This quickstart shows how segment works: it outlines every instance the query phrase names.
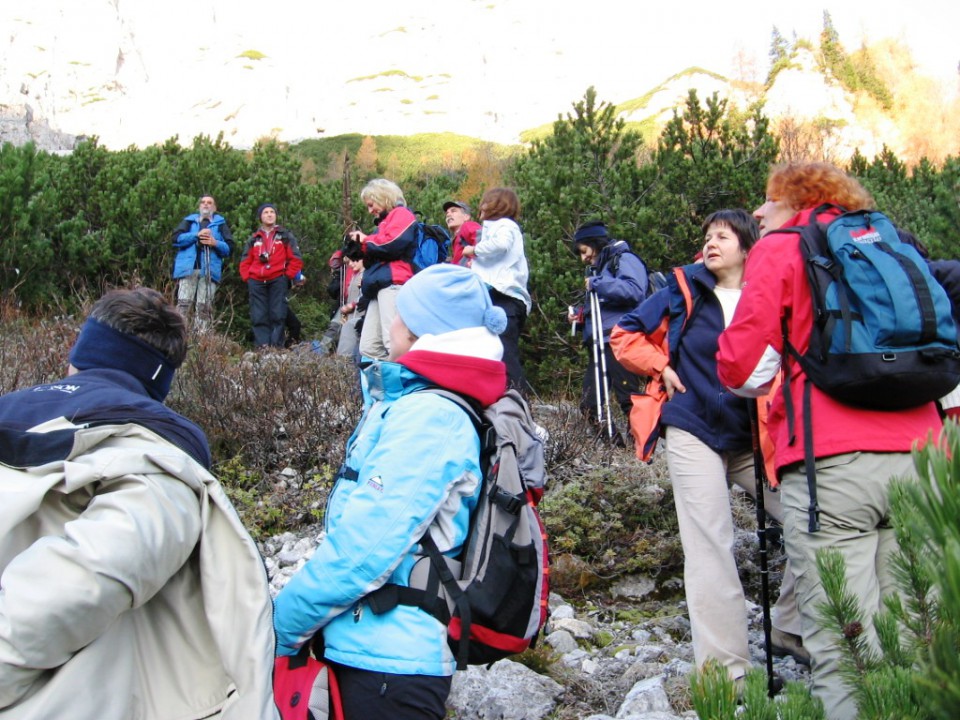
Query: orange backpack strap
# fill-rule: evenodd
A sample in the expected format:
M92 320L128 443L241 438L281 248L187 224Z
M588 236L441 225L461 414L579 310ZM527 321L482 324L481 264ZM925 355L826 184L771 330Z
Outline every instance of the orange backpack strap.
M684 329L693 312L693 299L692 294L686 273L682 267L677 267L672 269L676 278L679 290L684 299L686 312L683 324Z

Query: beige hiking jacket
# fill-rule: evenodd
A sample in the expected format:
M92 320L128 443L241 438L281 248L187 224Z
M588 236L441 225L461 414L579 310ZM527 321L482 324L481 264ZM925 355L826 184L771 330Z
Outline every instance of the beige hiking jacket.
M272 696L273 629L268 580L256 547L215 478L181 450L147 429L134 425L112 425L77 430L69 457L20 471L0 464L0 716L4 720L69 718L107 720L190 720L195 719L254 720L278 718ZM45 431L72 427L63 419L33 429Z

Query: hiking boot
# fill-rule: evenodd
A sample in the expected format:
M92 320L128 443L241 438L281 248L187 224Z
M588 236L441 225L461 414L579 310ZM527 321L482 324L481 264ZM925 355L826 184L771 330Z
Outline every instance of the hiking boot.
M783 657L790 656L799 664L809 666L811 658L809 653L803 645L802 639L800 636L772 627L770 641L771 645L771 653L777 657Z

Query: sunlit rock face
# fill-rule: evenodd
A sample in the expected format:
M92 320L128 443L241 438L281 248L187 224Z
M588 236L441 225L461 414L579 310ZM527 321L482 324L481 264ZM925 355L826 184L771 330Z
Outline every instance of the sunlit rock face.
M694 87L702 102L715 92L741 109L760 99L770 119L785 117L826 127L830 152L843 159L856 147L869 158L885 145L896 151L903 145L888 112L863 112L864 98L855 98L821 73L811 51L799 50L792 66L780 72L770 89L757 82L732 81L712 68L683 70L659 62L664 48L641 42L635 52L637 66L663 68L664 80L654 87L604 59L606 55L570 42L525 0L502 0L496 3L457 2L455 18L437 12L435 0L407 0L401 22L377 12L378 3L325 3L297 0L270 5L204 0L166 0L162 5L107 0L0 3L0 140L22 144L30 139L46 151L69 152L78 136L95 136L108 148L142 147L176 137L186 145L197 135L222 136L234 147L249 147L265 136L291 142L346 133L406 135L431 132L452 132L501 143L520 143L523 131L547 125L568 112L591 84L597 87L599 100L621 105L623 118L656 127L666 121Z

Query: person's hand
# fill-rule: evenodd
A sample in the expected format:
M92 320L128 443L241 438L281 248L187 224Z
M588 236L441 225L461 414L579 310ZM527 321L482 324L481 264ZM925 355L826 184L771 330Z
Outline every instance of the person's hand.
M462 255L464 257L471 258L475 256L475 248L472 246L466 246L463 248Z
M671 400L675 392L685 393L686 389L675 371L667 365L664 369L661 375L661 380L668 398Z
M362 244L366 242L367 235L358 230L356 230L349 233L350 238L354 241Z
M204 228L198 232L198 238L200 243L207 246L216 245L216 240L208 228Z
M295 287L300 287L304 285L306 281L306 277L301 273L297 273L297 275L293 278L292 283Z

